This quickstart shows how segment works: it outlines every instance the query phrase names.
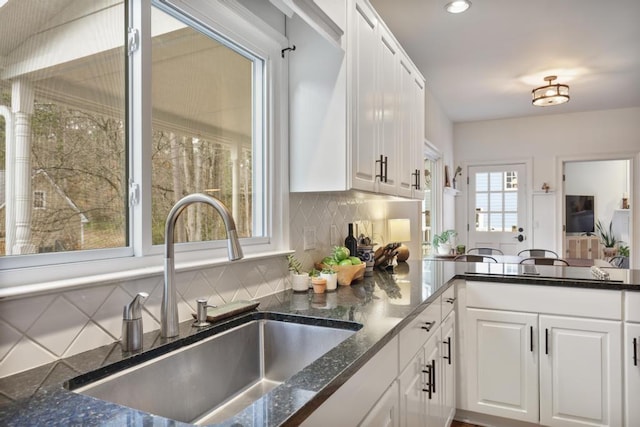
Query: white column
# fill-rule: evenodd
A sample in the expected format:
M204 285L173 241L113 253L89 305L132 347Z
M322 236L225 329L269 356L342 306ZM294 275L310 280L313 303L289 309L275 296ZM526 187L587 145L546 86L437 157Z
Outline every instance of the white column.
M0 115L5 119L5 234L5 255L11 255L15 239L15 215L14 192L15 159L14 152L15 143L14 136L14 123L12 111L7 106L0 105Z
M23 80L17 80L12 83L12 106L14 115L15 143L15 190L14 194L15 210L15 242L12 249L12 254L28 254L36 252L36 248L31 242L31 215L32 211L31 162L30 156L31 134L31 117L33 113L34 91L31 84Z

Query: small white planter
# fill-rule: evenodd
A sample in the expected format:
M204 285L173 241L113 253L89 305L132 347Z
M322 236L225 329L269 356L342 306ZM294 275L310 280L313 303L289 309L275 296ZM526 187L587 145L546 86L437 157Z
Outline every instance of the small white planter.
M291 284L293 291L298 292L307 292L310 286L310 278L307 273L297 274L291 272Z
M447 255L451 253L452 246L448 243L444 244L440 243L442 244L439 244L437 250L439 255Z
M328 291L332 291L337 289L337 273L320 273L320 277L324 278L327 280L326 289Z

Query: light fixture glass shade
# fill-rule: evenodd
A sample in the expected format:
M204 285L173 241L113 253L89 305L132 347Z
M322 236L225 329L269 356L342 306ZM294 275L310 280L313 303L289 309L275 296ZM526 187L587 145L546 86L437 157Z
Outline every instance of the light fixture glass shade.
M445 8L447 12L456 14L457 13L461 13L465 11L471 7L471 1L467 0L455 0L448 2L445 6Z
M543 79L550 84L532 90L532 103L536 106L548 106L561 104L569 101L569 86L562 84L552 84L552 82L558 78L555 76L548 76Z

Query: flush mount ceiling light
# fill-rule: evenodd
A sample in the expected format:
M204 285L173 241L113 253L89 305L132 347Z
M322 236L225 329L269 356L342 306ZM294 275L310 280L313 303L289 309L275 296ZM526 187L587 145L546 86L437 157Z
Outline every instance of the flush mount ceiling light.
M532 103L536 106L545 106L558 105L569 101L569 86L562 84L552 84L553 81L557 79L557 76L548 76L543 79L548 82L548 85L542 86L532 90Z
M455 0L448 2L445 6L446 11L450 13L455 13L453 14L461 13L465 11L471 7L471 1L467 0Z

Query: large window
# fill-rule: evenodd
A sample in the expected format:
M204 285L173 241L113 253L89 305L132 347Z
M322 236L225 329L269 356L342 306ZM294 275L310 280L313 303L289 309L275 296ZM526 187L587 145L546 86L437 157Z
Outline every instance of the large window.
M147 2L114 0L97 2L82 0L10 1L0 9L0 269L132 256L143 257L162 252L153 246L164 242L165 217L175 202L189 193L205 192L221 200L233 213L239 236L252 245L268 244L272 228L266 206L273 206L273 182L266 173L274 138L279 138L277 120L282 120L280 98L281 65L268 60L282 49L282 39L266 37L250 14L236 12L242 6L210 2L189 10L189 2L181 2L182 11L165 1L152 1L151 11L141 10ZM205 242L213 248L224 247L225 229L218 215L209 207L195 205L183 212L176 228L177 242ZM140 25L149 15L151 26Z
M196 192L208 193L224 202L232 211L240 237L252 237L252 168L254 72L259 79L262 71L262 61L233 49L216 40L212 33L203 33L173 18L163 11L154 10L152 25L153 66L152 70L153 112L153 218L153 244L164 242L165 219L173 204L184 195ZM209 213L205 205L189 207L179 219L176 229L176 242L224 239L226 234L220 216Z

